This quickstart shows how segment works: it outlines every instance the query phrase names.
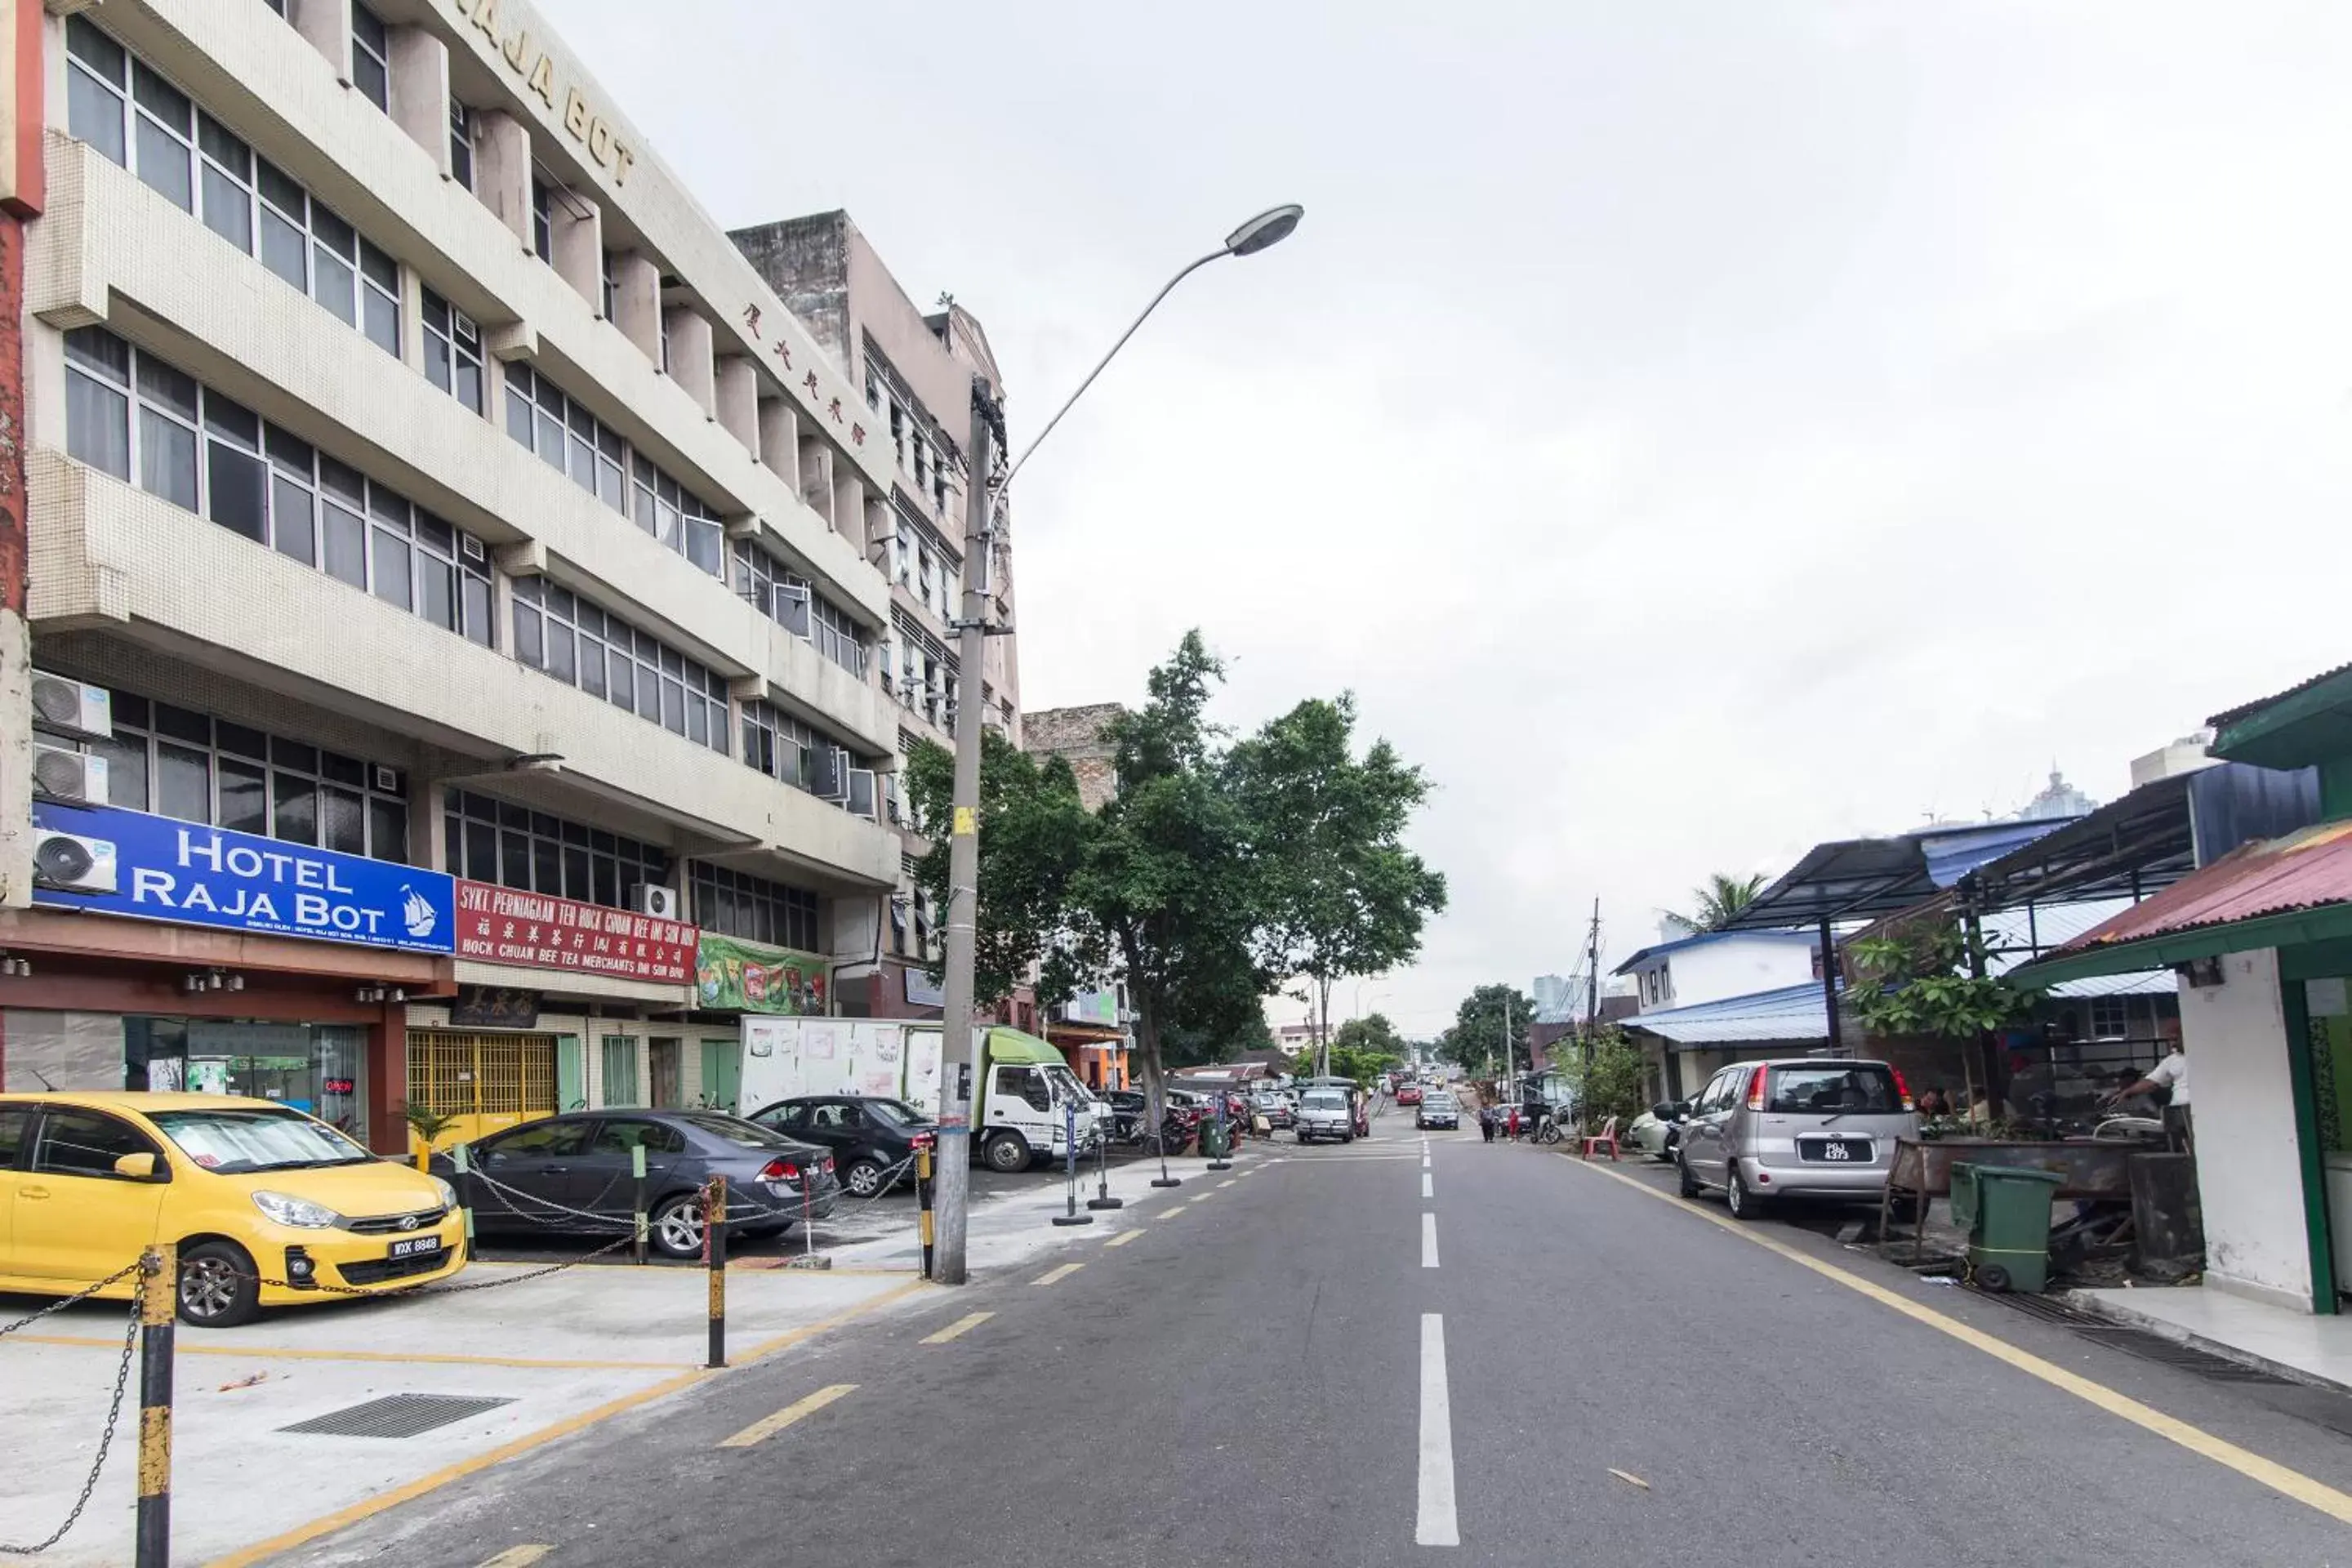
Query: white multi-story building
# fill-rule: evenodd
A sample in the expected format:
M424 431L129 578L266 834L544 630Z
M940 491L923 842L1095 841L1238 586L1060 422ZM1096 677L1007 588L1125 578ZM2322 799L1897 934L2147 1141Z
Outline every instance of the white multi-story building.
M730 1101L738 1012L831 1009L836 969L877 951L905 853L887 810L907 707L882 668L908 488L868 363L804 325L523 0L108 0L41 19L45 191L24 231L28 599L37 734L8 733L10 768L41 744L53 790L33 810L43 885L0 916L0 947L31 969L0 980L6 1083L234 1088L304 1103L394 1149L409 1106L486 1123L571 1105ZM918 466L942 528L963 476L934 452Z

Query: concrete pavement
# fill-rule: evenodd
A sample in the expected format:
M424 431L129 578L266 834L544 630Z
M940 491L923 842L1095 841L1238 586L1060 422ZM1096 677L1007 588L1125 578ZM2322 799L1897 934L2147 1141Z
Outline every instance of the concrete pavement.
M1136 1565L1199 1561L1388 1564L1441 1555L1480 1563L2018 1562L2044 1563L2321 1564L2352 1557L2352 1444L2311 1412L2108 1349L1957 1289L1931 1287L1803 1228L1717 1224L1722 1209L1664 1194L1634 1167L1588 1168L1557 1152L1437 1133L1428 1147L1392 1115L1371 1141L1337 1148L1253 1147L1231 1177L1202 1174L956 1292L942 1290L476 1472L272 1559L296 1564L592 1564L1045 1560Z

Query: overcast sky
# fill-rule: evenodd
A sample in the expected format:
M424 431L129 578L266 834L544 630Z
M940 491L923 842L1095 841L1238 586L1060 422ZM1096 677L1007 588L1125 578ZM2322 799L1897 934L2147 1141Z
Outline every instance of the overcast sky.
M1438 787L1414 840L1453 887L1419 963L1362 990L1413 1034L1441 1028L1472 984L1570 969L1594 896L1613 963L1710 869L1779 872L1816 840L2014 809L2054 763L2102 801L2127 787L2126 763L2216 711L2352 658L2352 7L2326 3L2021 0L1589 0L1105 5L540 0L632 119L725 224L845 205L919 304L948 289L982 318L1006 372L1021 445L1166 276L1261 206L1305 203L1297 236L1257 258L1217 262L1179 289L1022 477L1014 515L1024 707L1139 699L1144 671L1195 625L1233 666L1222 715L1240 726L1343 688Z

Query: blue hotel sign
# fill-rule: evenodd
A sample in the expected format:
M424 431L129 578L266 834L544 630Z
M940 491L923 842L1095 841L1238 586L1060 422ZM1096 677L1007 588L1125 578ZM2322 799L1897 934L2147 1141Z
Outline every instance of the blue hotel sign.
M137 812L36 802L33 816L36 830L68 833L113 846L114 892L81 892L36 885L35 904L184 924L444 954L455 952L454 881L446 874Z

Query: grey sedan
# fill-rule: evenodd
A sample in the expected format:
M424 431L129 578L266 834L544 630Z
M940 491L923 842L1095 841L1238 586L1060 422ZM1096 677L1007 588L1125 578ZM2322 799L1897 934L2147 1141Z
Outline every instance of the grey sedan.
M727 1179L730 1234L757 1237L779 1234L795 1221L822 1219L832 1214L840 1192L832 1157L825 1150L718 1111L614 1110L562 1114L530 1121L466 1146L467 1168L460 1173L449 1153L435 1155L432 1169L454 1184L482 1233L616 1235L628 1229L635 1207L635 1150L644 1150L646 1206L653 1247L672 1258L698 1258L704 1247L701 1190L714 1174Z

